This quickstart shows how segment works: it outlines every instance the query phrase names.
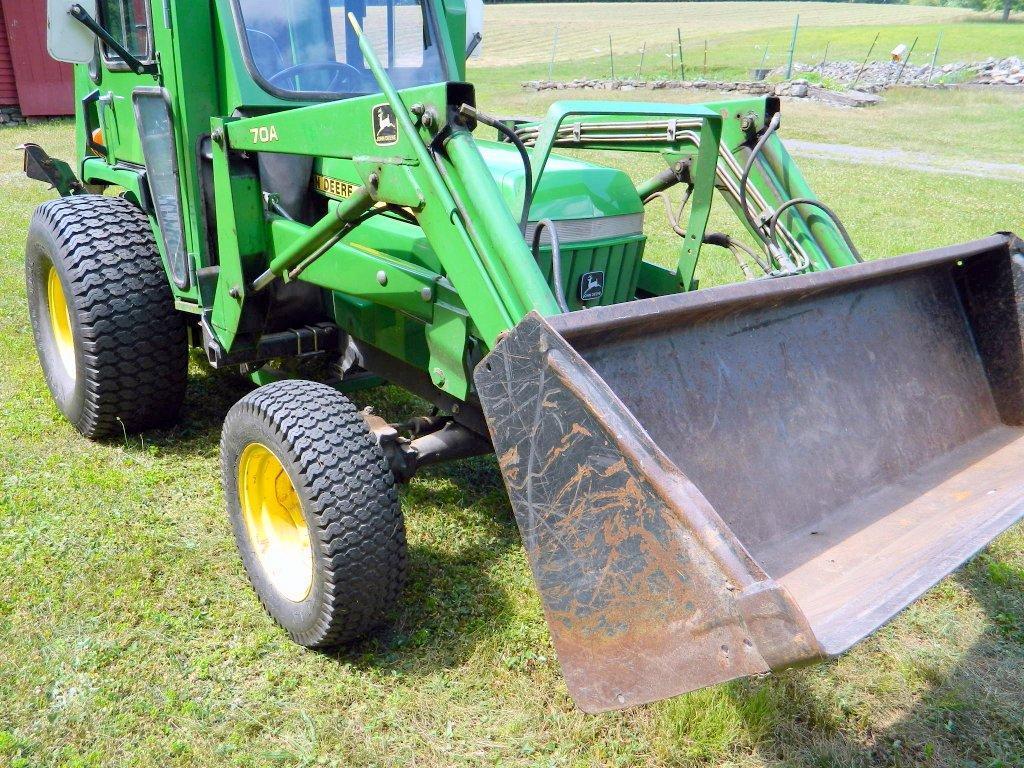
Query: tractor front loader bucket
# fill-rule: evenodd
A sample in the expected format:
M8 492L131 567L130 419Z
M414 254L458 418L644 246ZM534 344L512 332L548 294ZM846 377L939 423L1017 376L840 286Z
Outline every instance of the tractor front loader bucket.
M759 674L840 654L879 627L1021 517L1024 507L1024 243L1006 234L967 244L812 274L715 288L543 318L531 313L479 365L474 377L570 692L584 711L600 711L648 702L747 675Z

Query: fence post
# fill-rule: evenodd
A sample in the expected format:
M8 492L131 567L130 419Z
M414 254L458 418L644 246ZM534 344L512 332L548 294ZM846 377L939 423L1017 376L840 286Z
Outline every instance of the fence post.
M680 63L680 79L685 81L685 70L681 29L677 27L677 40Z
M851 90L856 88L856 86L866 66L876 44L880 33L877 32L871 44L860 68L851 87Z
M915 48L919 38L916 36L902 64L894 84L898 85Z
M559 31L559 27L556 25L554 32L551 56L549 66L549 82L553 80L553 70L555 61Z
M940 29L931 62L928 79L927 81L930 85L933 80L935 65L936 67L937 58L940 48L942 37L942 32Z
M793 62L799 27L799 21L800 17L798 13L795 19L790 47L788 56L788 60L785 78L788 81L792 76Z

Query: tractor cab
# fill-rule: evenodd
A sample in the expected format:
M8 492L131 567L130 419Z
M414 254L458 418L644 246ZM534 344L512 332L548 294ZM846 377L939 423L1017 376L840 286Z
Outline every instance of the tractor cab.
M258 84L272 94L288 100L329 99L378 92L378 87L361 53L353 30L346 17L351 13L357 18L393 82L401 89L448 80L445 63L438 42L441 35L436 15L424 0L307 0L285 3L274 0L237 0L235 14L247 70Z

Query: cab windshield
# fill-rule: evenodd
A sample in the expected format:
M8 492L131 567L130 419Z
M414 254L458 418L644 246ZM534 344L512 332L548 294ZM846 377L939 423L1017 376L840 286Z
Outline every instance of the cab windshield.
M423 0L237 0L250 62L263 86L273 92L297 98L309 96L346 96L376 93L379 89L362 56L353 30L347 20L347 13L354 13L375 52L398 89L444 81L444 74L440 54Z

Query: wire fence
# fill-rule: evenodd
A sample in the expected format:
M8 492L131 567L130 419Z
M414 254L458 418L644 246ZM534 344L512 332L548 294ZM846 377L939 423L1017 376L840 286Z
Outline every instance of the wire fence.
M747 33L734 38L689 37L681 26L672 34L639 43L617 44L613 32L604 40L586 45L567 41L560 26L554 27L549 43L550 48L545 74L550 81L581 78L698 80L724 78L761 79L772 73L788 78L811 67L825 72L827 65L839 62L858 63L866 68L871 62L895 62L900 71L911 65L929 65L942 77L941 66L946 61L943 56L943 29L931 30L926 34L911 34L906 30L880 31L865 29L858 34L846 32L835 39L819 28L801 29L797 14L790 30L767 30L760 42Z

